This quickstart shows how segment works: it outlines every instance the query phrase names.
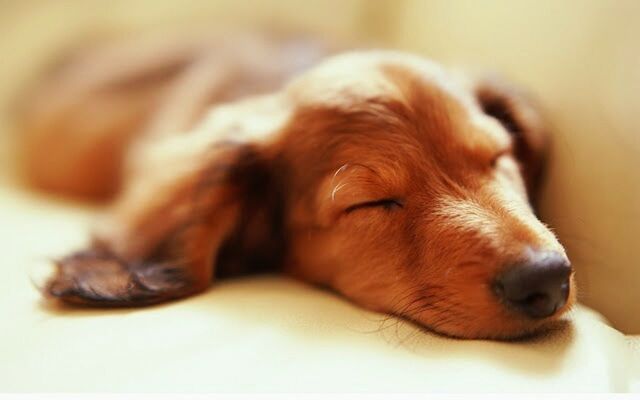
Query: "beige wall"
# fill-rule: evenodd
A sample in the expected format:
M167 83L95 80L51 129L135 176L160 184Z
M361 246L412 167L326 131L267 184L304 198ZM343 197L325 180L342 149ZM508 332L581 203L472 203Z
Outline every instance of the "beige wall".
M46 57L68 38L87 32L173 25L184 22L225 25L267 23L306 28L338 37L367 38L428 55L450 64L478 66L498 70L529 87L539 96L546 108L554 129L555 141L553 161L543 200L543 214L566 245L577 269L582 301L603 313L617 328L630 333L640 333L640 265L634 251L640 247L640 119L640 59L640 1L568 0L559 1L443 0L368 1L364 0L287 1L177 0L77 1L19 0L0 4L0 51L3 55L0 77L0 106L31 77ZM6 145L9 135L0 135L0 155L5 166L12 153Z

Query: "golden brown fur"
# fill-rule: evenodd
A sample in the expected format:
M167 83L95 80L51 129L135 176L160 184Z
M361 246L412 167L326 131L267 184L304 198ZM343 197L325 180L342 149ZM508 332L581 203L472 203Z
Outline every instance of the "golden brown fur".
M213 278L264 269L277 269L304 280L333 289L363 307L408 318L442 333L467 338L513 338L539 329L572 305L574 289L567 304L548 318L534 320L519 315L499 301L491 286L496 276L534 251L566 255L551 231L536 218L529 202L538 182L546 148L544 128L535 107L517 91L495 81L479 81L453 74L422 57L386 51L361 51L331 57L302 74L283 69L269 78L256 74L270 93L249 97L250 89L233 96L203 96L209 100L190 101L188 109L176 113L176 120L154 116L161 107L160 93L184 78L185 69L163 75L150 86L129 84L109 101L132 112L128 115L116 113L99 126L84 121L87 109L104 107L104 99L87 91L71 95L67 108L26 113L27 163L33 181L42 187L96 197L105 196L122 187L90 248L59 260L57 272L44 288L48 294L73 303L126 306L156 303L205 290ZM43 91L44 103L55 93L66 94L64 79L53 77L63 84ZM240 99L213 108L194 126L204 104ZM142 112L124 105L141 98ZM104 151L103 141L114 141L113 150ZM143 130L139 118L155 128ZM51 157L41 157L45 142ZM294 76L282 89L274 90L290 76ZM216 91L216 84L200 93ZM66 160L63 166L51 156Z

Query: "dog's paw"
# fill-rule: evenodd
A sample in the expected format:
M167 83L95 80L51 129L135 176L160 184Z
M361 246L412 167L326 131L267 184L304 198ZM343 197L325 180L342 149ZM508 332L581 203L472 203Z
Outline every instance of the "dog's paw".
M149 305L182 296L189 289L189 281L182 268L163 264L129 263L108 252L101 250L86 250L66 257L55 262L53 274L38 287L46 296L60 299L69 303L108 307Z

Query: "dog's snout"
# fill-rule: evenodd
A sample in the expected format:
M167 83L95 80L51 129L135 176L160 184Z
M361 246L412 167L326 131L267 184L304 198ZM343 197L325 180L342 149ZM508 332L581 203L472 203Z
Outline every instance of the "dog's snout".
M567 258L558 253L542 254L537 254L526 261L511 267L496 280L495 287L497 293L510 307L527 316L533 318L545 318L554 314L565 305L569 294L572 268Z

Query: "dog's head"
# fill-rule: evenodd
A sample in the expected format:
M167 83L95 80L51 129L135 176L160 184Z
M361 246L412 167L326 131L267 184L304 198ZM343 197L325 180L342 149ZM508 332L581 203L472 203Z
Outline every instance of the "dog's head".
M475 81L453 74L422 58L390 52L342 54L328 60L294 80L277 98L286 114L271 141L247 147L230 176L235 185L244 179L244 189L235 192L247 206L225 247L243 248L243 253L269 254L269 260L282 265L290 273L332 288L364 307L405 317L442 333L465 338L510 338L535 331L567 310L574 300L572 270L564 250L552 232L536 217L531 203L542 165L546 142L539 114L526 98L513 89L494 81ZM221 251L229 261L230 251Z

